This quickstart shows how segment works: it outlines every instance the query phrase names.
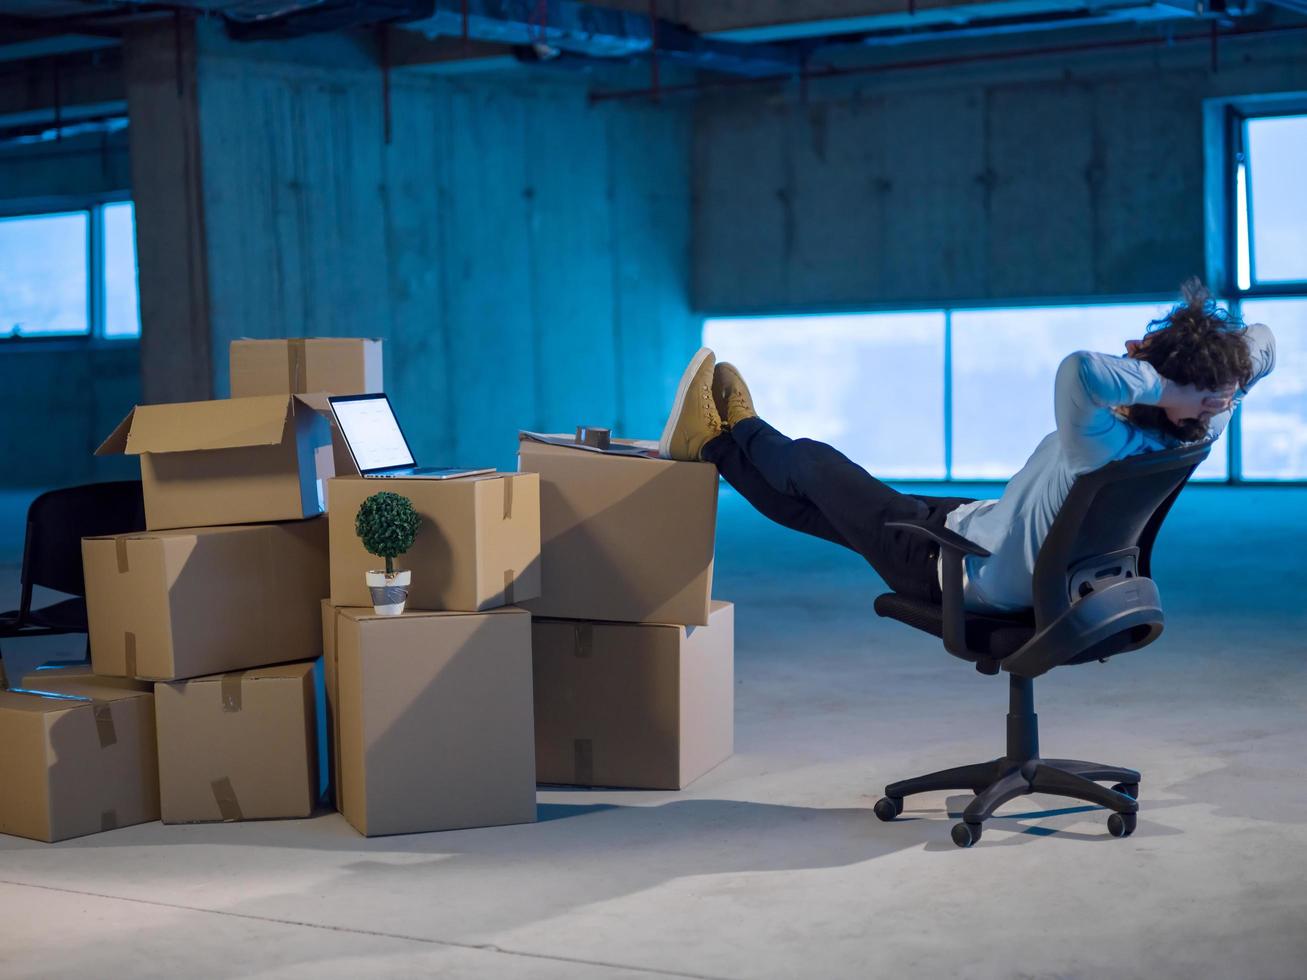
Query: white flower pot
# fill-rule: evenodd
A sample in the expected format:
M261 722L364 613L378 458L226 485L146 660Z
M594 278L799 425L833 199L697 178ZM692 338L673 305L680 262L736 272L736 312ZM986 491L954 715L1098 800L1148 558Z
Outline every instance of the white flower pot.
M388 575L384 570L366 571L366 582L370 590L374 611L377 615L388 616L396 616L404 613L411 577L411 570L400 570Z

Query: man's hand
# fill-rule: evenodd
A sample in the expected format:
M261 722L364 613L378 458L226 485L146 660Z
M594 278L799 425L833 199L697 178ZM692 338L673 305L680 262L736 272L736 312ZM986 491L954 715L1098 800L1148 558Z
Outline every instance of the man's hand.
M1172 419L1184 420L1195 419L1205 422L1214 416L1228 409L1231 405L1236 386L1232 384L1217 390L1205 390L1192 385L1181 385L1165 378L1162 396L1157 404L1168 412Z

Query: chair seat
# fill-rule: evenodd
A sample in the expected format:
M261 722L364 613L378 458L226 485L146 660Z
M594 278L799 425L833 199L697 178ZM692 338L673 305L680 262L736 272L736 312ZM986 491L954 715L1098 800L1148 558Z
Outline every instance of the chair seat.
M990 615L967 613L965 617L966 645L973 656L963 658L974 662L982 656L1000 660L1020 649L1036 633L1033 611L1009 615ZM943 613L940 605L896 593L885 593L874 600L874 610L880 616L895 619L912 627L942 638L943 634Z
M0 616L0 636L19 636L27 632L38 633L46 631L75 632L87 632L87 614L85 600L81 598L71 598L53 604L29 611L26 621L19 628L14 628L13 623L18 615L18 610L13 610Z

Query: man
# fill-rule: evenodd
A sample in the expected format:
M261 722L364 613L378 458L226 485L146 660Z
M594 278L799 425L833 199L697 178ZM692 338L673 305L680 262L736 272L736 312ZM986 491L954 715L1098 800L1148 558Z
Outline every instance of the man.
M937 546L923 537L884 527L887 521L909 519L936 521L992 552L989 558L966 557L964 568L965 607L974 612L1018 612L1032 606L1032 577L1037 553L1075 478L1113 460L1219 436L1240 399L1274 366L1274 338L1265 324L1245 327L1219 307L1196 279L1185 284L1183 301L1148 327L1143 339L1128 341L1122 357L1078 350L1060 363L1054 389L1056 431L1045 437L996 500L902 494L885 485L828 445L808 439L790 440L759 418L740 372L702 348L685 370L659 446L664 458L713 462L727 482L764 515L782 525L840 544L862 554L894 591L939 603L942 592Z

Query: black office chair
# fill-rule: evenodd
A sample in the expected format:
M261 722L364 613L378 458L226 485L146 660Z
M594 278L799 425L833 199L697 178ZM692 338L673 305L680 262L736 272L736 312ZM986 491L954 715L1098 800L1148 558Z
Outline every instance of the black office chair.
M87 618L81 548L82 537L145 530L141 481L119 481L84 485L49 491L38 496L29 506L21 571L21 587L19 608L0 615L0 639L87 633ZM33 587L47 588L71 597L36 609L32 608Z
M1191 473L1210 452L1208 443L1131 456L1077 477L1037 556L1033 579L1033 611L1016 615L976 615L963 609L962 571L963 555L989 556L989 552L944 527L904 520L886 525L933 538L943 557L942 605L888 592L874 600L876 612L942 638L947 652L974 663L982 674L1011 674L1006 754L997 760L950 769L888 785L874 809L880 820L892 820L902 812L904 796L930 791L968 789L976 794L951 832L956 845L967 848L980 839L983 824L1004 802L1035 791L1097 803L1112 810L1107 827L1114 837L1130 836L1136 825L1139 773L1131 769L1074 760L1040 759L1032 680L1056 667L1089 663L1145 647L1161 634L1164 622L1158 590L1150 576L1150 555L1160 526ZM1102 780L1116 783L1110 789L1097 784Z

